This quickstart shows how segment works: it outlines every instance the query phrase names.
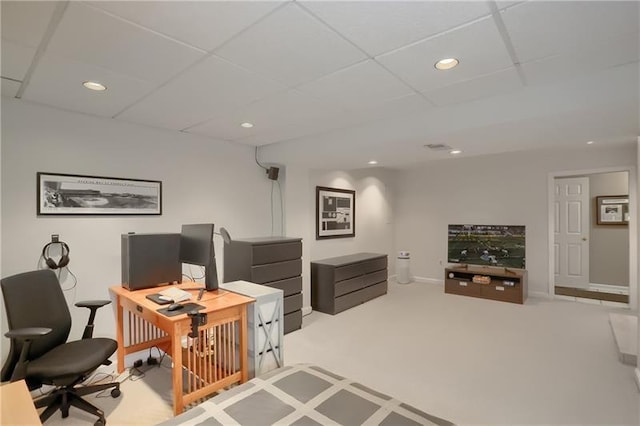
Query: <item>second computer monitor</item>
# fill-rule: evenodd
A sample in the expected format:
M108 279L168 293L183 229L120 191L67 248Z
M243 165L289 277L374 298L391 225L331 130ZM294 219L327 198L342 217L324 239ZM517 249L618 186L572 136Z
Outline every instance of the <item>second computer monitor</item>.
M187 224L182 226L180 242L180 262L202 266L205 268L205 286L206 290L211 291L218 289L218 282L215 255L213 242L214 230L214 224Z

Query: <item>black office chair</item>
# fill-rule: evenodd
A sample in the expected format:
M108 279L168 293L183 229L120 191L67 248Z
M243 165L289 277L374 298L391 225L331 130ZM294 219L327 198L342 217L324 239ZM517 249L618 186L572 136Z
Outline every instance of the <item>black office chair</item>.
M66 342L71 328L71 316L64 296L55 273L50 270L37 270L16 275L0 280L8 323L9 331L4 335L11 339L9 355L0 373L1 381L24 379L31 391L44 385L56 386L51 392L34 401L36 408L46 407L39 417L43 423L59 408L63 418L68 417L70 405L100 417L94 425L98 426L106 424L104 412L81 397L112 387L111 397L120 396L119 382L84 386L79 385L102 364L110 364L109 357L117 350L117 342L107 338L92 338L95 315L98 308L110 303L110 300L77 302L75 306L90 308L90 315L81 340Z

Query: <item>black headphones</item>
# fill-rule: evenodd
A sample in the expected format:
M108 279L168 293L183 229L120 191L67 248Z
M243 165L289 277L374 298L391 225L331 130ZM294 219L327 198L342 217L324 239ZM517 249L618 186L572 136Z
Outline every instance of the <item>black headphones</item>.
M68 265L70 260L69 255L70 251L69 247L66 243L62 241L56 242L51 242L47 244L43 247L42 254L46 264L50 269L55 269L62 268ZM49 256L49 248L55 244L59 244L61 247L61 259L57 262L50 257Z

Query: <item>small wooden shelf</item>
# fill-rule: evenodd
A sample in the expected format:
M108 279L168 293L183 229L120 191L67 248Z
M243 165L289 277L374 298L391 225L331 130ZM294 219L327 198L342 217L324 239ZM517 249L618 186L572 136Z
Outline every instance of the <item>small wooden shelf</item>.
M514 303L523 304L527 297L527 271L522 269L466 266L468 267L451 267L445 269L445 293L461 295ZM473 276L489 277L490 280L488 284L473 282Z

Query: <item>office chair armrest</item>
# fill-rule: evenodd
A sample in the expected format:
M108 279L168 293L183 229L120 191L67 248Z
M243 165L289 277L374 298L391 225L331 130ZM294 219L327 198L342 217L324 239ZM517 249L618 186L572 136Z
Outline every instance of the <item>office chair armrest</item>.
M28 328L24 328L11 330L5 333L5 336L9 338L24 340L18 360L11 375L10 380L12 382L26 378L26 372L28 363L27 358L31 344L33 340L48 334L53 331L51 328L37 327L30 327Z
M75 303L76 308L77 307L83 307L90 308L95 307L96 309L111 303L111 301L109 300L88 300L86 301L82 301Z
M11 330L5 333L6 337L26 340L27 339L33 340L35 338L43 336L51 332L52 330L51 328L37 327L31 327L25 328Z
M94 325L94 322L97 309L111 303L111 300L89 300L75 303L75 306L89 308L90 310L90 314L87 325L85 327L83 334L82 339L92 338Z

